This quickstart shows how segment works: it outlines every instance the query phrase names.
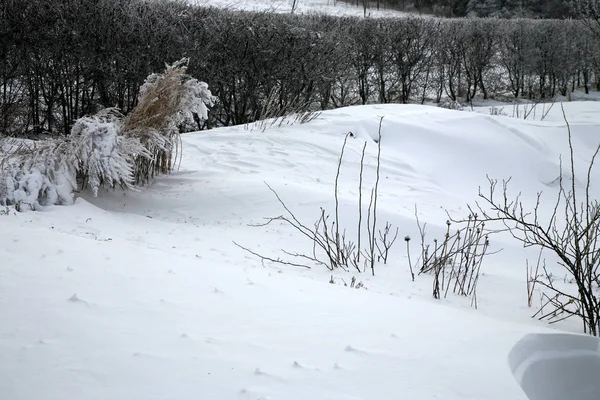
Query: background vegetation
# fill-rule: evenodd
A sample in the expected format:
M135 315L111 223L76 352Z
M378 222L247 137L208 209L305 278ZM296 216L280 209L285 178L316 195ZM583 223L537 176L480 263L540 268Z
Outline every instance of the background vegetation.
M512 98L549 99L559 94L566 95L579 86L587 90L600 87L600 63L597 37L586 27L573 20L489 19L438 19L413 17L398 19L384 19L240 12L186 5L179 1L113 0L0 0L0 134L36 137L42 134L69 134L76 119L107 107L118 107L126 116L136 104L138 91L148 74L184 57L190 57L188 73L205 81L218 99L206 122L197 117L195 123L179 127L184 130L252 122L265 116L276 116L291 111L317 110L364 103L470 101L476 96Z
M433 14L446 17L487 17L510 18L522 17L533 18L550 18L561 19L573 17L577 14L571 6L571 2L562 0L446 0L341 0L341 1L370 9L383 9L388 8L403 11L414 11L424 14Z

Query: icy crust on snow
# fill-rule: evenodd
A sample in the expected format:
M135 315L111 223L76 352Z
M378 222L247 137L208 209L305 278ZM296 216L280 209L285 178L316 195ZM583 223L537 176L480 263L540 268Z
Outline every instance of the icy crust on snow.
M497 238L492 244L505 250L486 261L478 293L479 310L470 309L470 300L454 296L438 301L431 299L431 277L421 276L411 283L404 243L392 250L388 265L376 265L376 276L327 270L318 266L308 270L262 262L234 245L233 241L270 256L285 256L281 249L310 253L312 245L284 224L260 228L252 226L284 211L264 182L274 188L299 219L310 226L318 218L320 206L333 213L333 185L344 135L350 133L339 179L340 221L349 232L355 231L361 147L367 142L363 194L374 185L377 148L375 140L382 115L381 177L378 222L389 221L417 241L418 231L414 220L415 204L432 237L445 232L446 208L461 215L476 197L478 185L485 186L487 176L514 177L515 193L522 190L524 201L533 201L537 189L551 190L558 173L558 154L566 155L565 124L558 118L545 121L526 121L417 106L388 105L347 108L325 112L308 124L245 125L183 135L183 157L181 170L159 178L141 191L100 190L97 199L89 192L80 193L74 205L0 217L0 396L12 400L149 399L283 399L368 399L526 400L505 359L514 344L527 333L552 333L546 325L529 318L535 309L526 307L523 248L509 239ZM579 182L591 153L600 121L578 120L578 104L566 104L578 153L576 161ZM356 290L342 285L354 276L368 288ZM576 320L554 326L576 332L581 326Z

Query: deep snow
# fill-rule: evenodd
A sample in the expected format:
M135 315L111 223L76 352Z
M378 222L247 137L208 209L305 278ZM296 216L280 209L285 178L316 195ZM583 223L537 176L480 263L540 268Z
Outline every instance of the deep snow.
M581 324L574 320L552 327L530 318L535 309L526 307L525 249L505 236L492 239L492 247L504 251L485 260L478 293L479 310L471 309L469 299L452 295L442 300L431 299L431 276L420 276L411 283L403 240L393 248L388 265L376 265L376 276L327 270L317 266L309 270L265 263L235 246L233 240L267 256L286 257L282 250L310 252L311 244L291 228L281 225L262 227L247 226L284 212L264 182L273 187L299 219L310 225L319 217L319 206L333 212L333 181L344 135L351 132L340 176L340 216L347 231L355 230L360 150L367 141L364 191L373 185L377 147L374 139L383 115L379 220L399 227L401 236L417 237L414 206L432 238L445 230L446 210L464 217L466 205L476 199L478 185L486 186L486 174L498 178L512 177L515 192L522 191L525 202L532 202L538 189L552 192L558 173L558 157L567 155L565 124L558 106L541 122L411 105L349 107L323 113L311 123L255 124L184 134L182 169L137 192L101 191L98 198L82 192L74 205L0 217L0 398L13 400L62 399L384 399L526 399L506 360L513 345L527 333L553 332L555 328L578 333ZM577 151L576 170L581 174L598 139L600 103L565 103ZM352 289L343 285L355 276L367 289ZM413 261L419 251L416 241L412 245Z

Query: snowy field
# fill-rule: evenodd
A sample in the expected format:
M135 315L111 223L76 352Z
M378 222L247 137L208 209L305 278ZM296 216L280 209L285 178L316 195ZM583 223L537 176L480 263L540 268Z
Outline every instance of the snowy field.
M504 249L485 260L478 292L479 308L472 309L469 299L451 294L437 301L431 297L432 277L423 274L411 282L403 235L413 236L413 264L418 252L415 205L432 238L445 230L446 210L465 217L466 205L476 200L478 185L486 186L486 177L513 178L513 187L530 203L539 189L554 193L559 154L566 158L566 128L558 105L543 122L410 105L348 107L324 113L310 123L257 124L184 134L181 169L136 192L104 191L96 198L81 192L74 206L0 215L0 400L162 399L365 400L379 399L514 400L527 399L512 374L507 357L514 344L526 334L562 331L580 332L580 323L574 320L551 326L531 318L540 302L537 293L532 308L526 307L525 252L519 244L502 235L492 240L492 249ZM310 253L311 242L290 227L280 224L261 227L248 226L285 212L264 183L268 183L302 222L311 225L319 216L319 206L334 212L333 187L340 150L347 132L355 134L348 142L339 180L340 221L350 233L356 226L360 150L366 141L364 192L374 184L378 125L382 115L381 174L378 221L399 227L400 241L392 248L388 265L376 264L376 274L330 271L321 266L306 269L264 262L234 245L233 241L266 256L286 258L284 251ZM600 104L593 102L565 103L577 151L576 170L583 171L599 138ZM354 277L366 286L357 290L343 285Z
M292 11L293 0L189 0L187 1L194 4L225 8L236 10L287 13ZM324 14L342 16L364 16L364 11L362 7L362 0L359 7L355 3L351 4L340 1L330 0L298 0L297 3L295 13L304 14ZM391 17L406 16L407 13L382 8L378 11L373 4L367 11L367 16L374 17Z

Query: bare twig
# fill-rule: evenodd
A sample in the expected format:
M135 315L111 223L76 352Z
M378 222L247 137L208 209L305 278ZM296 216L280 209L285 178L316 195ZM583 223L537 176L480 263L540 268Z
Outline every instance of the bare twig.
M380 239L376 242L376 246L379 253L380 258L382 259L384 264L387 264L389 250L396 240L398 236L399 232L398 226L393 237L389 234L392 226L389 222L387 222L383 232L380 229L378 233Z
M279 258L276 259L265 256L264 256L245 247L233 241L234 245L235 245L245 251L255 256L260 258L264 266L264 261L268 261L279 264L309 269L312 267L302 264L294 263L282 260Z
M378 144L377 164L376 171L376 181L375 186L373 192L373 200L372 229L370 233L370 266L373 277L375 274L375 245L376 241L375 232L377 220L377 209L378 189L380 177L380 167L381 147L381 143L382 137L381 132L382 122L384 117L382 116L379 121L378 136L377 144Z
M405 236L404 240L405 240L407 248L407 254L409 265L410 272L411 274L411 279L413 283L415 280L415 275L413 271L410 255L410 246L409 246L411 238L409 237L411 236Z
M358 226L357 235L358 237L357 242L357 246L359 250L357 253L357 263L360 263L360 256L362 229L362 186L363 180L364 160L367 143L366 140L362 149L360 166L359 185L358 213Z

